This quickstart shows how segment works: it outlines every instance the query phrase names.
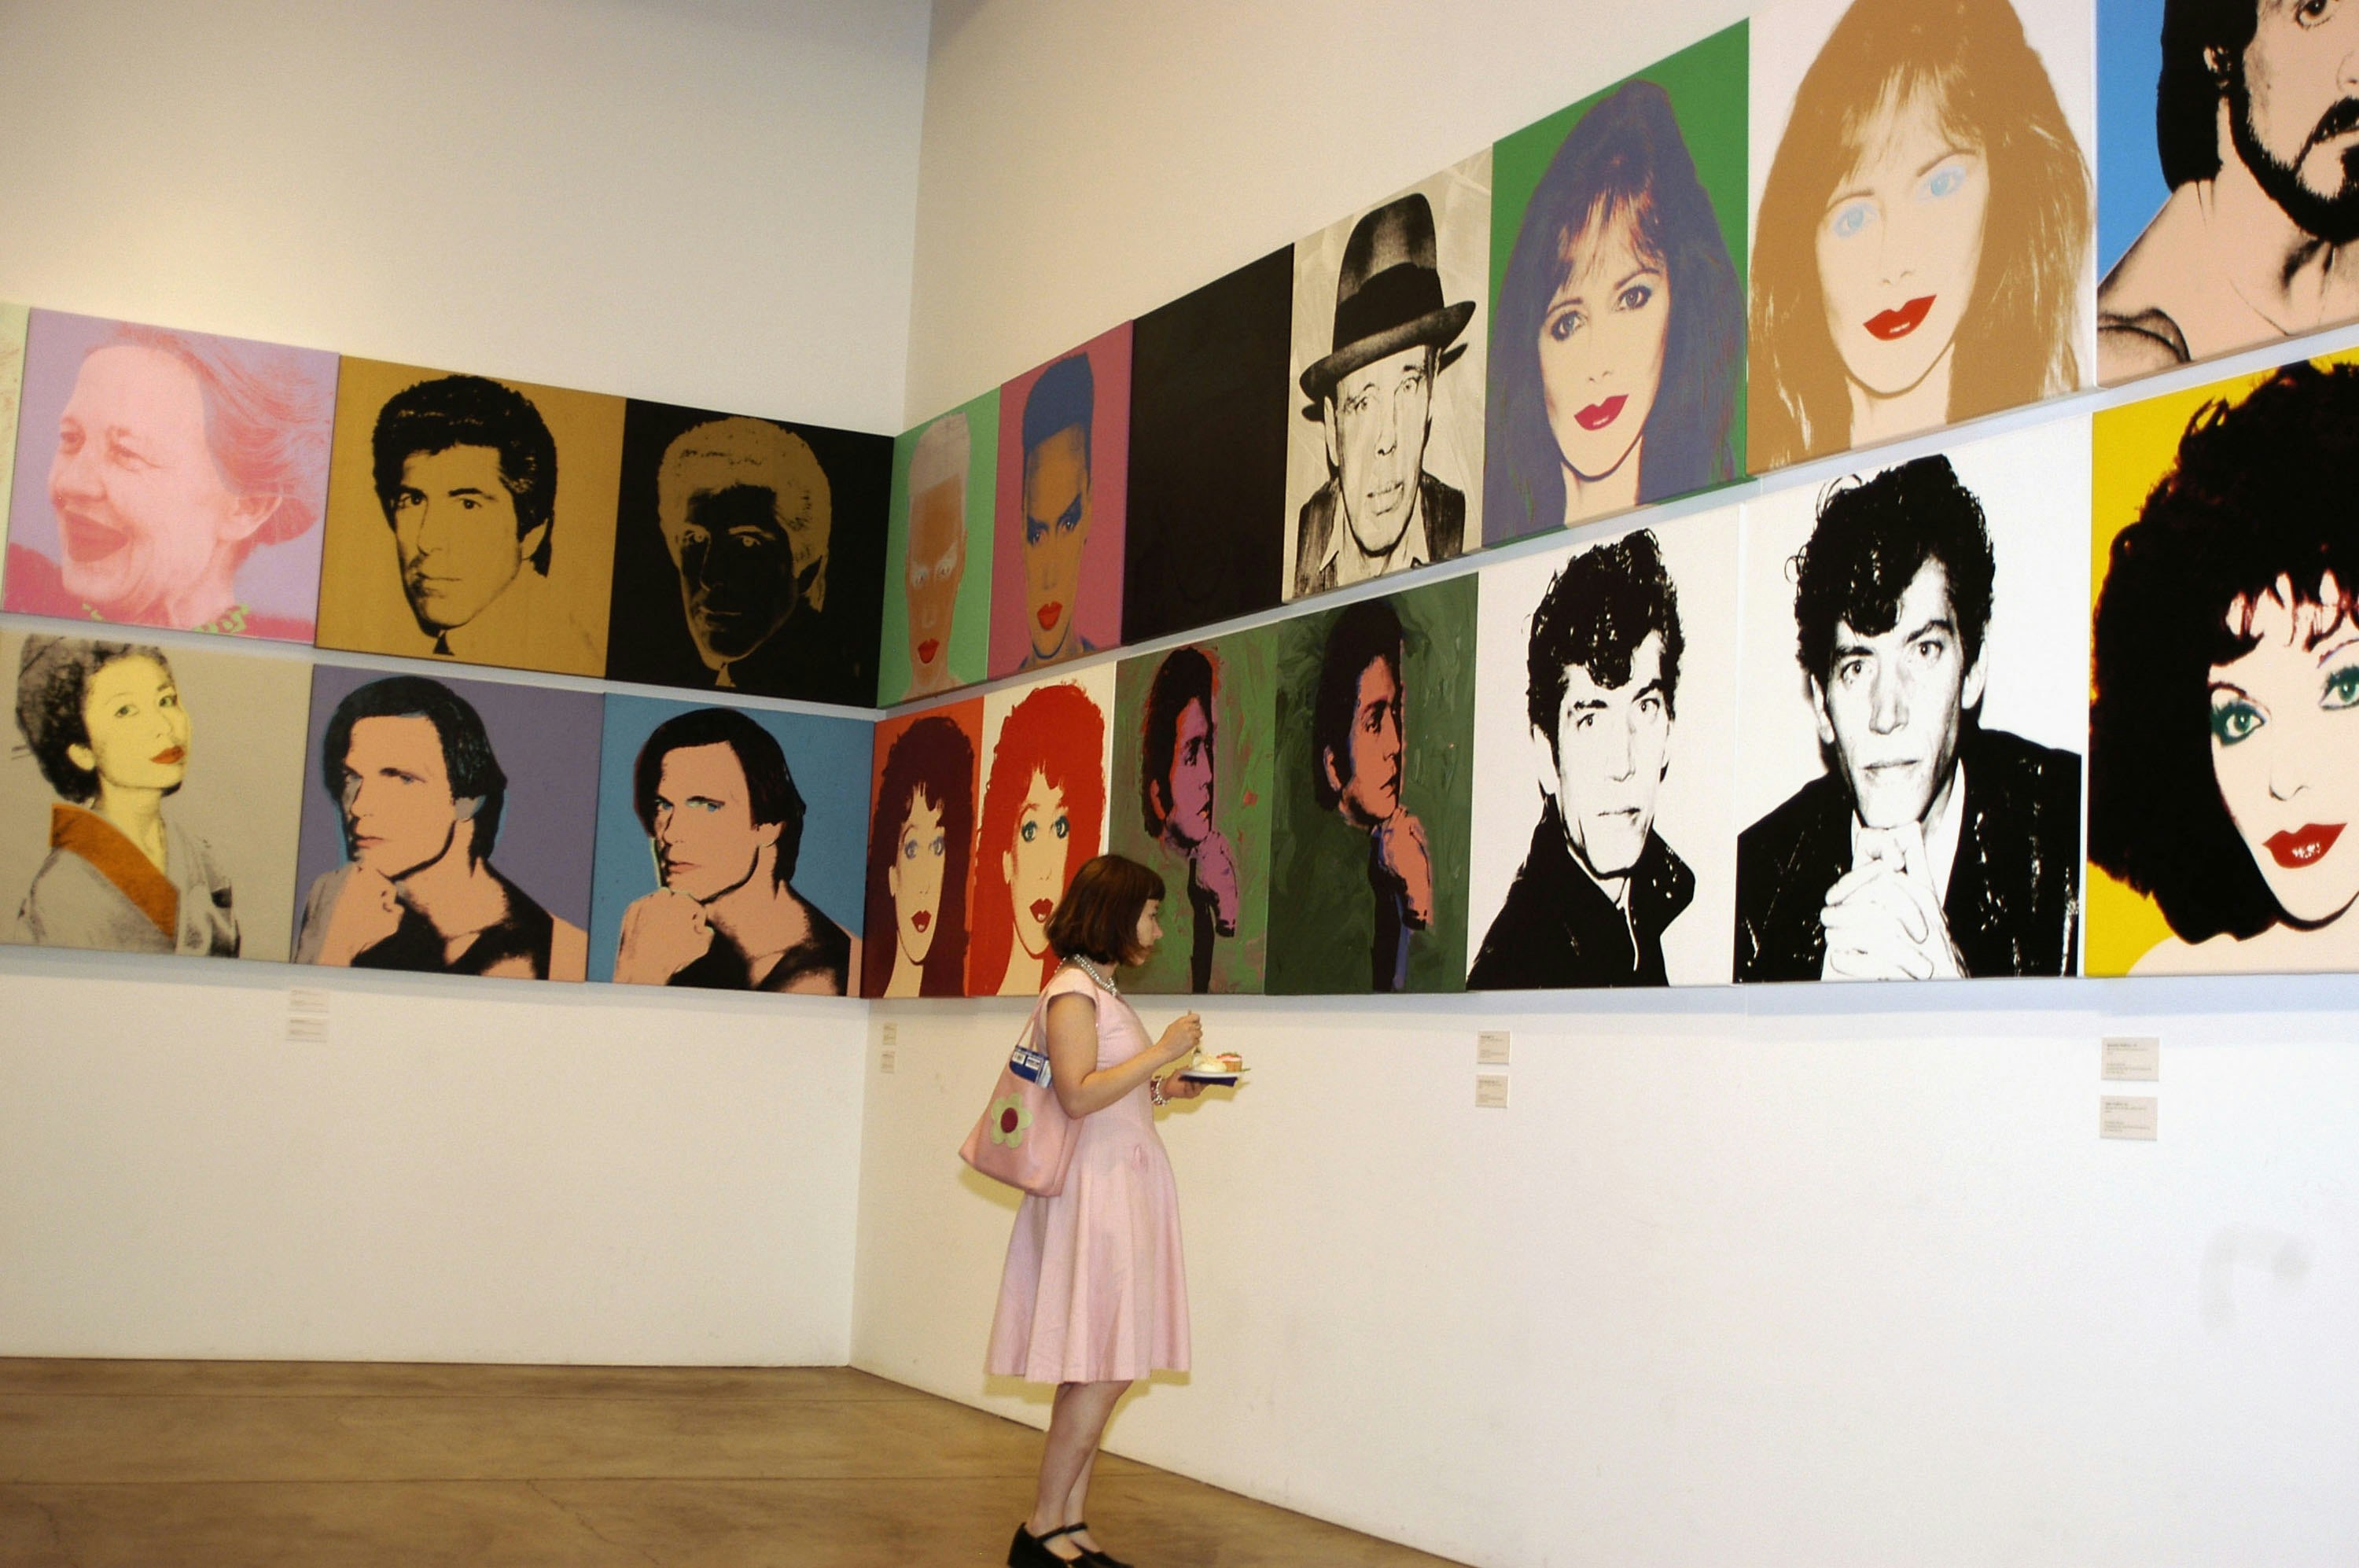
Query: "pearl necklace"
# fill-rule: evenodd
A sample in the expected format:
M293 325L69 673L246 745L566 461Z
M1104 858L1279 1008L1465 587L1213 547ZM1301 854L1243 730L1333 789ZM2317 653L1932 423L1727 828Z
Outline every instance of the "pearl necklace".
M1120 991L1115 982L1085 955L1075 953L1063 960L1066 964L1079 969L1097 985L1111 995L1120 996Z

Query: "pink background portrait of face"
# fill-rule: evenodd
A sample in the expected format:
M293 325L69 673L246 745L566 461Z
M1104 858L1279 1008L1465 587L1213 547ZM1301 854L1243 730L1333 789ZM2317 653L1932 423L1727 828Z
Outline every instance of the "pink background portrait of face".
M1133 326L1126 322L1077 349L1005 384L1000 397L989 671L993 679L1117 646L1121 639ZM1077 579L1073 570L1073 544L1052 514L1038 545L1027 543L1025 406L1043 376L1062 360L1086 358L1093 382L1086 537L1080 541ZM1062 443L1054 436L1042 443L1044 484L1058 491L1059 510L1072 487ZM1027 574L1038 572L1046 592L1032 592Z
M308 642L313 637L338 358L336 354L38 310L30 313L13 484L5 607L13 612Z

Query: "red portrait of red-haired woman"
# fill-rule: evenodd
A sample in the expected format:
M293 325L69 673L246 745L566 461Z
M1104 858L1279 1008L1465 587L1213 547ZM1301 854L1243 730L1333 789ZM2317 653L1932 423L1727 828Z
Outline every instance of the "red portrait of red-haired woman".
M1107 729L1114 672L1111 665L1072 678L986 697L984 735L987 771L973 873L967 988L970 995L1034 995L1047 980L1057 962L1046 937L1049 920L1075 871L1103 848Z

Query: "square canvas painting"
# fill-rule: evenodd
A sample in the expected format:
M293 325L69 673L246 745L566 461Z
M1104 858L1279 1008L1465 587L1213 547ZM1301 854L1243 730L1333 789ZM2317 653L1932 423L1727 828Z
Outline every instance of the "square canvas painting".
M586 972L600 762L601 698L590 692L322 665L314 670L297 879L295 963L529 979L580 981Z
M1488 391L1485 409L1484 539L1496 544L1733 482L1744 446L1747 51L1742 22L1500 140L1494 148Z
M2098 106L2098 376L2110 385L2359 319L2353 245L2359 240L2359 163L2352 155L2359 111L2354 111L2350 7L2337 3L2196 4L2179 0L2097 0Z
M1 607L18 614L302 642L313 640L338 361L332 354L36 309L27 329Z
M969 897L968 994L979 996L1034 996L1054 972L1059 960L1047 942L1046 924L1076 871L1105 848L1109 751L1116 667L1104 662L1065 676L987 693L984 700L982 764L984 779Z
M1470 990L1727 984L1730 975L1735 858L1734 808L1737 692L1738 509L1730 506L1485 567L1482 575L1473 798L1477 822L1469 874Z
M1118 667L1110 800L1112 849L1161 874L1168 890L1160 909L1164 938L1147 963L1125 974L1125 989L1142 994L1257 993L1262 990L1268 931L1272 800L1276 747L1273 637L1258 628L1125 660Z
M612 693L605 698L589 977L623 984L842 996L853 985L860 967L863 869L871 725L864 719L730 708Z
M288 954L310 666L301 659L48 634L0 631L0 667L12 680L13 744L0 749L0 941L134 953L285 961Z
M632 400L625 419L606 676L612 680L864 706L874 705L892 441L879 436Z
M883 720L876 726L866 875L866 942L862 995L868 997L955 996L965 995L965 964L969 943L968 899L974 843L984 702L973 697Z
M1293 266L1291 247L1264 256L1137 319L1131 415L1130 503L1123 633L1134 644L1194 629L1277 604L1282 566L1288 397L1286 391Z
M1284 577L1288 600L1455 556L1480 546L1491 221L1491 151L1487 149L1296 244L1294 268Z
M885 704L920 700L987 678L999 394L996 388L899 437L894 445L877 701Z
M2055 975L2077 973L2080 909L2082 760L2088 722L2082 611L2088 572L2081 532L2090 464L2089 421L2064 419L1813 486L1795 486L1746 504L1738 749L1735 977L1740 981Z
M1755 473L1894 440L2077 390L2090 381L2094 352L2092 158L2097 124L2091 0L1776 0L1753 21L1753 278L1748 464Z
M1132 327L1126 322L1054 361L1005 384L1000 394L989 670L992 678L1029 671L1121 644L1131 406Z
M595 677L604 672L624 402L612 397L350 358L342 361L320 599L319 647Z
M2349 459L2359 459L2359 354L2345 352L2112 408L2095 416L2093 690L2090 727L2088 973L2102 975L2359 970L2350 911L2359 894L2359 845L2341 843L2359 807L2359 532L2349 500Z
M1271 930L1266 986L1271 994L1309 995L1457 991L1462 987L1469 942L1465 921L1475 704L1478 575L1467 576L1288 620L1275 626L1277 748L1274 783L1274 888L1283 889L1285 915Z

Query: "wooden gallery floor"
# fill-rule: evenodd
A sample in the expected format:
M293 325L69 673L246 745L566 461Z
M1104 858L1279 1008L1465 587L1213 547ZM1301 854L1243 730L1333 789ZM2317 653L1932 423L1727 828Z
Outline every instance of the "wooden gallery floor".
M1028 1502L1040 1440L1032 1430L862 1373L842 1369L697 1370L0 1359L0 1563L9 1568L242 1568L527 1564L838 1568L904 1563L940 1568L998 1563ZM1427 1564L1441 1562L1110 1455L1101 1462L1091 1512L1102 1543L1138 1567Z

